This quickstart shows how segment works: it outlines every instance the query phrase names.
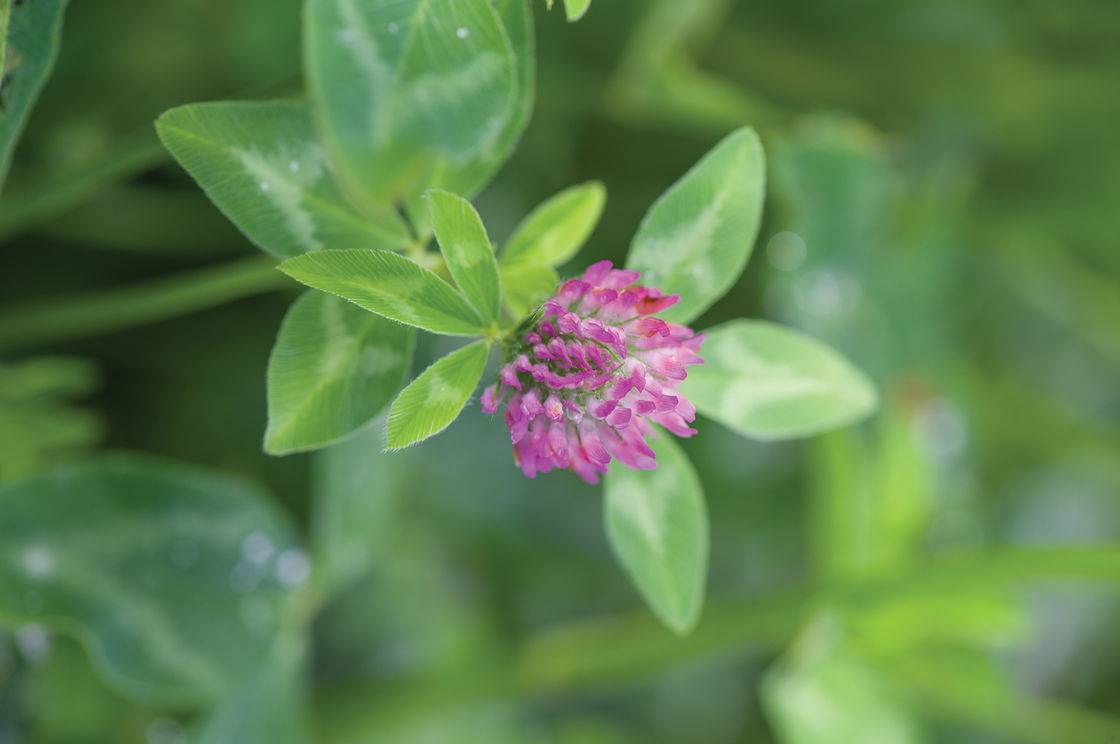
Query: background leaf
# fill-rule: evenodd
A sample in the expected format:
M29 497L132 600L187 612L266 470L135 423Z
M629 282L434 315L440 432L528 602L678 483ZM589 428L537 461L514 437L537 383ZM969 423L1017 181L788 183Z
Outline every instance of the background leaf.
M217 205L257 246L281 258L323 249L400 248L411 240L405 225L393 211L384 207L367 209L362 215L351 208L334 182L334 174L317 139L308 109L303 103L278 101L261 103L211 103L186 105L166 112L157 121L157 130L165 145Z
M305 578L306 559L295 546L289 526L270 508L266 495L244 484L181 466L144 458L117 456L56 470L53 474L15 483L0 489L6 517L0 525L0 617L6 622L39 622L77 636L86 644L96 666L107 679L134 698L156 704L183 704L217 700L232 690L269 652L276 629L283 623L292 589Z
M306 285L337 295L384 317L433 332L451 335L480 335L482 324L477 314L458 292L439 277L410 260L386 251L347 250L318 252L290 259L279 266L280 270Z
M51 73L57 55L66 0L34 0L9 9L5 51L0 62L0 78L5 82L0 91L3 104L0 108L0 188L2 188L11 160L13 150L42 87Z
M401 2L342 0L308 0L305 15L304 45L306 74L322 131L349 188L365 202L376 203L419 191L425 173L440 155L462 166L498 142L512 114L517 83L512 47L495 10L487 0L407 0Z
M707 512L700 480L690 461L670 435L663 432L653 444L657 457L657 469L650 471L636 471L614 463L605 481L605 511L607 530L614 551L639 591L656 614L677 633L686 634L698 621L705 591L709 549Z
M735 284L749 260L759 228L765 191L765 162L761 144L753 129L743 128L728 136L658 200L644 218L630 249L627 266L642 272L642 283L681 296L680 302L662 313L666 319L681 323L693 320L719 299Z
M702 351L705 363L691 368L681 388L701 413L748 437L769 440L808 436L851 424L867 416L878 406L878 396L871 382L838 353L811 337L767 322L738 320L729 322L707 332Z
M415 330L371 313L341 298L311 290L302 296L291 307L282 325L270 359L268 374L269 425L265 437L265 450L274 455L323 447L348 435L371 421L392 399L403 383L410 367L415 339Z
M479 341L453 352L434 363L406 388L394 402L389 413L387 429L387 444L389 449L401 449L428 438L442 431L458 417L477 386L485 369L490 347L486 342Z
M552 267L559 266L576 255L598 224L606 201L606 190L600 182L591 182L578 186L569 188L538 206L519 226L506 245L501 257L502 265L534 264Z
M441 253L452 277L465 297L478 312L484 322L493 322L498 319L501 307L501 293L497 263L493 247L480 217L470 202L450 192L434 190L427 192L432 222Z

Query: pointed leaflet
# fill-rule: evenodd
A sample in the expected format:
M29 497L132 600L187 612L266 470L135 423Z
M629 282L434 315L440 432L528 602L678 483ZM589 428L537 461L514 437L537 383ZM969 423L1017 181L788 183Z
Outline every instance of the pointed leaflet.
M305 103L277 101L258 103L219 102L183 106L164 113L155 124L165 146L202 187L213 202L259 247L282 258L322 249L361 248L399 248L411 239L401 219L388 207L373 208L360 215L349 206L334 181L334 175L316 135Z
M391 407L387 429L387 444L389 449L401 449L428 438L442 431L458 417L475 389L485 369L489 348L487 342L479 341L455 351L434 363L402 392Z
M462 166L495 145L512 115L517 87L514 56L508 36L490 0L308 0L305 6L304 32L305 70L320 127L348 188L364 202L376 203L417 192L427 171L441 158Z
M497 321L500 312L501 296L497 262L494 255L494 250L481 219L472 205L463 198L446 191L428 191L427 196L432 224L442 254L448 269L462 293L478 312L484 322Z
M703 348L704 364L691 368L681 388L701 413L748 437L769 440L808 436L854 423L870 414L878 405L877 394L871 382L838 353L811 337L771 323L740 320L721 325L707 332Z
M483 324L475 311L458 292L434 273L403 257L387 251L346 250L317 252L290 259L280 265L279 269L303 284L341 297L383 317L436 333L451 335L481 335Z
M0 616L7 622L38 622L83 640L100 675L129 696L159 707L215 702L224 698L268 657L277 630L290 620L293 587L304 579L292 530L271 507L268 496L243 483L160 460L130 456L112 456L0 488L5 517L0 522Z
M564 0L567 19L572 22L580 20L587 12L591 4L591 0Z
M721 297L735 284L746 265L753 248L761 220L765 183L765 164L761 143L752 129L743 128L728 136L655 203L645 217L630 249L628 267L642 272L643 284L656 287L669 294L680 294L680 302L662 313L667 320L684 324L697 317Z
M270 359L268 373L268 397L269 419L264 448L271 454L282 454L319 448L343 438L369 423L392 399L403 383L410 367L415 336L414 330L368 312L342 298L311 290L294 303L284 320Z
M565 190L541 204L518 227L506 246L501 259L502 265L533 264L554 267L559 266L577 254L599 222L606 200L606 191L601 183L592 182Z
M671 436L663 432L653 445L657 458L657 469L650 471L637 471L614 463L606 478L605 491L606 524L612 547L637 588L658 617L677 633L686 634L696 625L703 602L709 553L707 512L701 484L692 464Z
M4 182L14 148L40 91L51 73L58 51L66 0L38 0L5 9L7 24L6 43L0 64L0 76L4 81L2 93L3 106L0 106L0 188Z

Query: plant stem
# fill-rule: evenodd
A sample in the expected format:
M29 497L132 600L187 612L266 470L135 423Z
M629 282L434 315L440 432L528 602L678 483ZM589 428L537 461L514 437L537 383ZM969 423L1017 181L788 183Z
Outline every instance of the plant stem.
M76 207L110 184L130 178L168 160L168 155L154 136L145 135L125 144L94 163L70 172L53 176L44 182L35 185L27 184L20 195L6 197L0 210L0 241Z
M278 289L292 282L275 269L275 260L268 257L253 257L166 278L162 278L131 287L109 290L68 298L46 300L5 312L0 327L0 352L30 346L41 346L77 338L101 335L174 317L217 306L233 300Z

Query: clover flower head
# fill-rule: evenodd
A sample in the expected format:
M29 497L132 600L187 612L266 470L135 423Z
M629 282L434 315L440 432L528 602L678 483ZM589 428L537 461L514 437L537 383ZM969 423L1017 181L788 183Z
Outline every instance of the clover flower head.
M654 423L683 438L694 435L695 408L678 389L688 366L703 363L698 354L704 336L654 316L677 302L680 297L636 284L640 272L615 269L608 260L590 266L581 278L565 282L521 329L497 383L483 391L482 411L493 414L505 403L505 420L511 435L515 460L527 477L557 469L571 469L587 482L596 483L613 458L634 469L651 470L656 467L655 454L648 443Z

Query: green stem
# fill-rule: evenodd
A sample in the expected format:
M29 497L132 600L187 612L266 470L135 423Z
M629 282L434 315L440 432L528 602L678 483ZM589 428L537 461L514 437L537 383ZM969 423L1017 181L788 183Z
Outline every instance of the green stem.
M217 306L233 300L281 288L290 284L290 280L275 269L275 260L267 257L253 257L120 289L114 289L70 298L46 300L6 312L0 326L0 350L5 351L28 346L40 346L77 338L101 335L174 317Z
M0 211L0 241L80 205L109 184L128 179L166 161L169 157L154 135L140 137L126 144L93 164L71 172L54 176L37 185L26 184L17 196L7 196Z

